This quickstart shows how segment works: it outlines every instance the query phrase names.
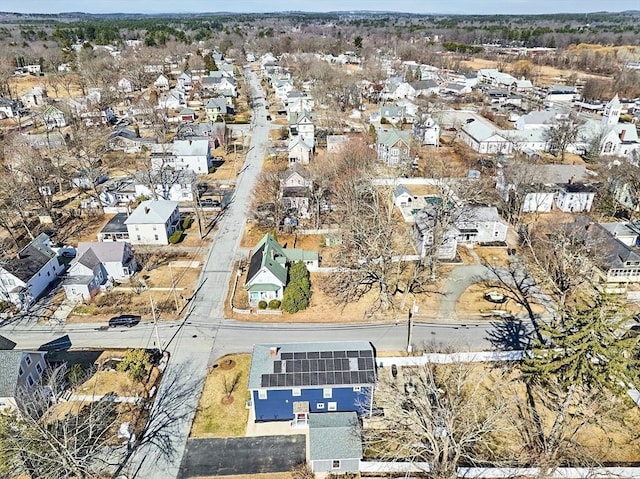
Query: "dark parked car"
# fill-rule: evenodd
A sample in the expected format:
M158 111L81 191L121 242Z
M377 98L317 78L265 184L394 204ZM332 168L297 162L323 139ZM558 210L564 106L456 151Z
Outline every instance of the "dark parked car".
M141 320L141 316L137 315L127 314L123 314L118 316L112 317L109 321L109 327L119 327L121 326L132 327L138 324Z

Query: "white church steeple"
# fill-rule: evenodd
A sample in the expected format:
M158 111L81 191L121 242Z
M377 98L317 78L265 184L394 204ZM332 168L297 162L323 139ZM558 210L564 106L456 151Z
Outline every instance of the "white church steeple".
M602 118L602 125L606 126L610 126L617 125L619 121L621 110L621 104L619 100L617 93L612 100L607 103L604 110Z

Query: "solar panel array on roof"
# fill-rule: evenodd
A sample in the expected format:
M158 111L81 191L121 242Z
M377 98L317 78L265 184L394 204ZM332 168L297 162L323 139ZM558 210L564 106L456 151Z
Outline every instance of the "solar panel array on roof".
M375 379L375 367L372 350L340 350L339 351L301 352L284 352L280 354L280 360L273 361L273 373L261 375L261 387L290 387L328 385L355 384L372 383Z

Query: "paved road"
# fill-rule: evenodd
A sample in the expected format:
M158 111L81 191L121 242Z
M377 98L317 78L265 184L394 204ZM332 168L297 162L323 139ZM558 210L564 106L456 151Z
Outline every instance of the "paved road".
M239 242L242 235L253 188L261 169L268 140L269 127L266 118L266 112L262 104L255 107L251 143L245 164L236 183L235 193L223 217L203 269L200 283L201 287L191 303L185 324L178 331L167 347L172 355L165 375L172 377L185 370L189 370L191 394L185 396L180 410L174 411L177 423L170 444L163 445L164 453L155 445L138 448L131 462L128 476L149 479L165 479L178 477L180 461L184 452L190 427L206 374L208 362L213 350L216 346L217 330L223 319L223 304ZM246 69L248 83L255 96L263 96L257 77ZM161 403L162 395L171 396L167 383L163 379L155 404ZM167 456L166 449L172 450L174 454Z

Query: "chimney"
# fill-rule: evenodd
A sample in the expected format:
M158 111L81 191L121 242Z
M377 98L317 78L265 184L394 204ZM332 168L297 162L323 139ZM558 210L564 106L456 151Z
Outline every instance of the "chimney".
M269 348L269 352L270 358L274 358L277 357L280 348L275 346L273 346Z
M625 136L626 132L627 131L623 129L620 133L619 137L620 139L620 141L624 141Z
M574 176L570 176L572 177L568 180L568 184L573 184L575 180L575 177Z

